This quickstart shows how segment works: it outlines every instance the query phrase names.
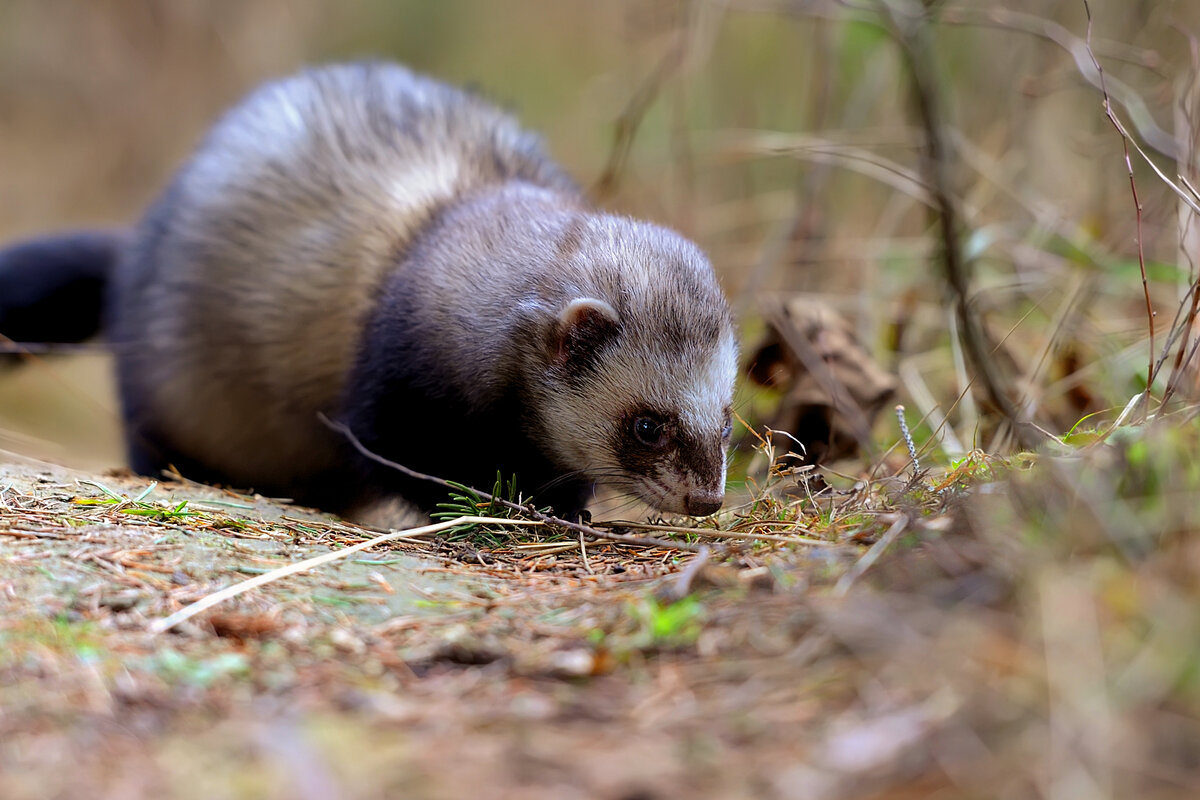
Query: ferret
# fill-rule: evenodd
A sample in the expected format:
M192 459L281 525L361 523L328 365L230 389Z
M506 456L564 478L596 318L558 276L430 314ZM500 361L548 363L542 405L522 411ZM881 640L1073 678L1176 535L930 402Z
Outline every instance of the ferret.
M24 285L23 299L0 296L0 334L17 317L53 320L65 330L36 329L47 341L71 338L85 308L63 316L53 302L66 286L103 275L103 323L115 357L130 466L152 476L170 467L195 480L252 488L353 517L382 502L429 511L446 498L446 488L404 477L360 456L318 418L322 414L345 423L370 451L415 470L482 489L514 476L523 497L577 519L600 483L665 512L703 516L722 506L737 352L732 316L708 260L696 245L670 229L593 209L575 183L511 115L479 97L390 63L358 63L313 68L261 86L219 120L134 230L42 238L0 252L0 285Z

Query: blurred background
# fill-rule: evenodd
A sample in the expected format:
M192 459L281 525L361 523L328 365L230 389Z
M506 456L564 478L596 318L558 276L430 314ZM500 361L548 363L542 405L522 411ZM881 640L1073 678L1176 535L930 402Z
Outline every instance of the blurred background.
M440 0L78 0L0 0L0 241L66 228L131 224L216 116L258 82L315 62L372 57L394 59L452 82L478 87L544 134L551 151L605 207L675 226L708 249L741 320L748 355L761 331L761 298L784 290L811 293L847 318L862 345L887 369L896 372L920 441L932 440L935 461L975 447L1008 446L985 403L963 393L970 382L937 252L940 243L919 158L923 134L906 61L879 3L808 0ZM949 178L962 218L964 250L973 273L973 306L997 344L994 355L1024 408L1046 429L1062 434L1087 415L1119 408L1145 385L1149 359L1147 315L1138 260L1138 222L1119 133L1105 117L1096 74L1084 44L1088 25L1082 0L964 0L938 4L927 47L945 125ZM1199 5L1192 0L1092 0L1092 43L1122 122L1170 180L1196 173ZM91 469L122 463L117 412L104 354L36 358L0 371L0 449ZM1200 233L1175 194L1134 151L1132 157L1150 294L1164 331L1192 278ZM752 422L770 416L771 391L747 386L739 395L739 408ZM881 440L895 441L894 421L886 414Z

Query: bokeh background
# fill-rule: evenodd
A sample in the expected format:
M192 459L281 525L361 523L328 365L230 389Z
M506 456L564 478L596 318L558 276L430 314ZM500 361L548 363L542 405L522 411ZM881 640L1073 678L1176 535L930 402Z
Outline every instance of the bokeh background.
M127 225L136 219L214 118L255 84L310 63L369 57L394 59L453 82L473 85L516 111L603 206L677 227L708 249L740 317L748 350L761 329L757 316L761 296L783 290L812 292L848 317L868 350L901 377L901 398L919 415L948 414L945 428L918 427L937 459L974 446L1003 449L1008 443L973 398L955 402L970 380L954 338L951 305L935 255L938 240L919 171L920 131L906 64L875 3L807 0L438 0L0 0L0 241L80 226ZM1121 407L1147 379L1147 322L1137 256L1137 221L1119 135L1107 119L1084 43L1087 23L1082 0L963 0L939 4L932 50L948 126L950 174L963 214L978 310L1000 347L995 354L1038 424L1062 433L1085 415ZM1093 44L1122 118L1168 177L1195 175L1199 5L1192 0L1092 0ZM105 355L38 358L0 372L0 449L92 469L121 463L117 415ZM1170 189L1133 153L1144 246L1157 316L1169 321L1194 268L1181 241L1195 250L1199 234ZM752 421L771 397L746 387L739 404Z

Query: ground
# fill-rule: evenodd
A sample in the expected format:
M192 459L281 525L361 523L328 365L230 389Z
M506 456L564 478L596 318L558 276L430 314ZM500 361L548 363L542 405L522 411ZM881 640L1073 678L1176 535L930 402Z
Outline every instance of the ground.
M1012 504L954 494L906 507L912 488L893 483L891 507L872 512L860 495L853 515L837 515L853 492L812 509L813 537L784 532L794 543L713 540L705 553L633 547L523 533L517 538L393 541L258 587L159 634L152 624L223 587L379 535L309 510L192 484L117 475L89 476L42 464L0 466L0 796L7 798L384 798L611 798L738 797L791 798L971 796L1128 796L1185 797L1195 788L1194 721L1180 713L1148 727L1164 737L1132 742L1127 735L1147 728L1129 714L1158 714L1163 696L1116 708L1092 707L1105 674L1088 648L1088 612L1063 627L1042 619L1032 640L1014 558L979 534L976 519L1003 520ZM1078 575L1046 570L1037 578L1056 608L1090 608L1094 598ZM1069 677L1030 646L1067 658ZM1108 747L1124 751L1128 765L1107 762ZM730 518L730 529L762 530Z

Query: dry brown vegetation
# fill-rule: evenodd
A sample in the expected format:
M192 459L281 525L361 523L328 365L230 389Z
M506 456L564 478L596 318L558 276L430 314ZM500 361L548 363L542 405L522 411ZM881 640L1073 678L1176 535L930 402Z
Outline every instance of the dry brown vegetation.
M893 415L882 415L857 462L767 473L756 435L742 433L737 504L690 534L626 526L616 532L677 539L687 547L633 546L502 524L346 550L379 534L313 513L189 483L66 471L13 456L0 485L0 796L31 797L907 797L1186 798L1200 793L1200 434L1195 421L1200 179L1200 10L1191 2L1104 0L1083 0L930 3L815 0L571 3L543 0L321 3L311 0L56 3L22 0L0 4L0 238L134 219L211 117L251 85L303 62L378 54L484 89L515 106L604 204L678 226L709 249L741 318L748 352L761 334L763 298L804 291L846 316L863 344L896 376L922 470L915 469ZM38 360L0 374L0 449L97 471L120 461L103 355ZM260 585L159 634L154 623L216 591L314 556L345 551L340 559ZM754 426L770 417L779 394L746 386L738 410Z

